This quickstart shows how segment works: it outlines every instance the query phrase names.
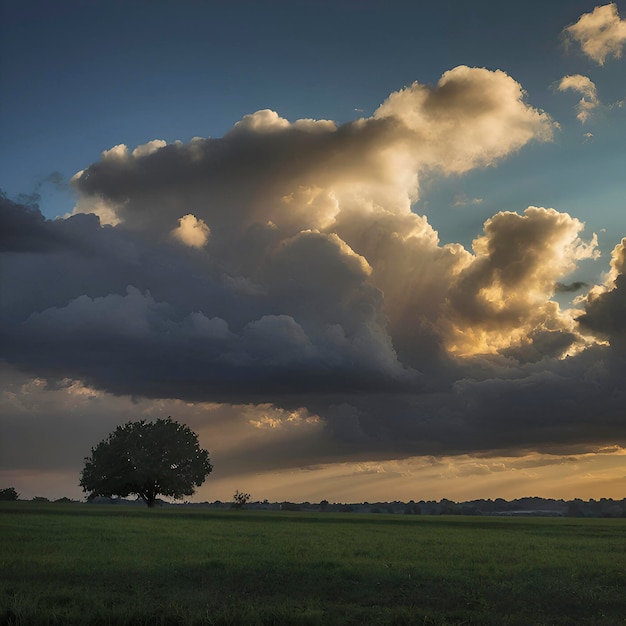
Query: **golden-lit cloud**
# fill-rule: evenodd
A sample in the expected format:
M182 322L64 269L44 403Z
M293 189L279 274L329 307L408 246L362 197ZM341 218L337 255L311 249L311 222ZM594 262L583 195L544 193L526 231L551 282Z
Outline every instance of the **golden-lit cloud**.
M427 146L424 156L428 162L450 172L463 172L478 166L489 165L498 159L519 149L533 139L550 140L553 132L553 122L547 114L528 106L524 101L524 93L521 85L504 72L460 66L444 73L436 87L432 88L415 82L411 86L390 95L374 114L376 118L396 117Z
M283 313L301 322L310 308L300 306L310 297L316 302L316 320L300 326L305 335L321 320L347 337L347 318L336 309L357 301L345 297L345 286L333 286L354 258L367 271L359 277L376 318L375 327L368 323L354 336L369 337L363 345L377 345L377 360L385 359L387 372L395 360L392 343L410 367L420 367L422 348L440 342L441 312L455 277L470 261L471 255L457 244L439 246L438 237L425 218L411 212L411 205L418 197L421 172L435 168L450 174L492 164L532 140L550 140L554 124L548 115L527 105L522 87L504 72L461 66L445 73L435 87L416 83L391 95L372 116L338 127L329 121L299 120L293 123L266 109L244 117L221 141L196 139L187 145L151 146L143 157L116 146L114 160L108 156L82 173L74 182L82 198L95 198L119 209L117 216L128 228L159 234L173 220L181 204L194 206L194 214L181 220L174 234L198 248L206 242L201 224L211 224L211 262L224 269L224 285L253 285L255 293L281 297ZM333 247L322 243L324 237L335 243L342 259L334 269L325 261ZM334 302L335 312L321 315L322 302ZM283 289L285 268L291 272L292 288ZM369 285L384 293L384 303L377 300ZM284 299L297 293L305 295L290 303Z
M578 237L584 225L575 218L551 209L528 207L523 216L509 212L501 212L485 223L485 234L473 241L474 257L458 274L448 296L442 323L446 326L447 345L452 352L462 355L481 353L495 353L504 349L532 344L550 338L556 350L565 351L574 339L575 325L570 313L561 311L557 303L552 300L558 278L570 273L581 259L597 257L595 235L587 244Z
M612 56L620 59L626 40L626 20L620 19L617 6L614 2L606 5L595 7L592 12L583 14L576 23L564 29L566 36L580 45L583 53L600 65L604 64L607 57Z
M561 79L558 85L559 91L573 90L583 95L577 106L577 117L581 123L585 123L589 118L593 110L600 104L599 101L595 84L587 77L579 74L565 76Z
M413 480L447 477L467 491L470 479L511 492L518 476L503 458L523 454L585 454L601 445L626 445L616 411L623 399L616 387L624 248L615 249L610 285L581 294L579 311L562 310L553 296L586 286L574 275L581 261L597 258L595 235L582 236L583 223L564 211L533 207L495 213L469 250L459 243L443 243L417 202L424 182L493 165L532 142L551 141L555 124L548 114L531 106L521 85L505 72L462 66L446 72L435 86L415 83L390 95L373 115L340 125L328 120L287 120L268 108L243 117L221 139L195 138L186 143L154 140L132 150L120 143L72 178L78 201L71 216L51 222L36 211L1 197L4 265L1 337L8 375L1 428L23 446L1 453L7 466L26 470L77 467L87 449L123 420L171 415L188 423L215 457L214 485L221 499L230 487L254 491L271 475L273 488L296 494L299 487L324 498L314 480L333 478L335 498L348 499L350 485L366 489L367 477L376 475L378 488L408 489ZM26 438L34 422L25 414L40 416L43 405L53 418L40 437ZM74 442L63 444L52 430L55 423L77 430ZM22 467L20 459L36 459L37 467ZM541 420L534 405L546 407Z
M210 234L210 230L203 220L199 220L192 214L188 214L178 219L178 226L172 230L172 235L184 244L196 248L202 248L207 242Z

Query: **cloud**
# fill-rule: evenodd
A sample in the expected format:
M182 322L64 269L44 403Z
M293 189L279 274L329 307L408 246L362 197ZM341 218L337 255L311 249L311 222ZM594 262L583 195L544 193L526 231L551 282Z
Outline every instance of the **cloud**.
M65 242L63 237L59 233L49 226L37 207L24 204L17 204L5 197L0 196L0 252L13 253L32 251L37 252L58 248L62 248Z
M596 287L590 291L585 300L585 313L578 318L579 323L588 328L609 337L613 347L626 346L626 237L612 250L611 267L605 285Z
M475 255L458 274L449 293L445 310L446 340L449 350L458 354L494 353L513 346L534 342L547 333L556 333L573 341L574 322L552 299L557 278L571 272L580 259L597 257L595 236L590 243L585 243L577 236L584 226L576 219L551 209L528 207L523 216L510 212L501 212L485 223L485 235L476 239L473 244Z
M600 103L597 96L596 86L588 77L578 74L565 76L561 79L558 86L560 91L573 90L578 92L583 95L577 106L578 113L577 118L583 124L588 120L592 112Z
M63 191L67 189L68 185L64 177L60 172L54 171L49 174L38 182L36 186L36 191L39 191L43 186L48 184L54 187L58 191Z
M120 143L75 176L71 183L80 197L72 214L57 221L45 220L37 209L1 198L0 343L6 366L44 381L48 391L75 381L128 414L132 400L168 414L173 406L200 426L216 414L199 408L217 402L233 422L234 407L253 406L242 446L248 469L445 454L527 449L546 450L625 443L615 410L624 397L615 392L617 347L600 344L619 317L599 313L610 291L589 294L585 312L562 311L553 298L558 283L570 282L580 260L595 258L596 236L582 237L583 224L565 212L531 206L521 214L503 210L487 220L471 251L456 243L442 245L427 218L412 211L424 176L455 174L494 164L532 141L549 141L555 125L549 116L527 104L522 86L503 72L462 66L445 73L434 87L417 83L390 95L372 116L338 126L329 120L287 120L267 109L246 116L221 138L166 144L158 140L132 150ZM617 288L623 265L617 252L613 267Z
M548 140L552 137L552 124L548 115L525 105L522 86L504 72L460 66L444 73L435 89L414 82L411 86L390 95L374 114L377 118L393 116L401 120L408 128L427 141L429 149L428 160L449 172L463 172L475 167L488 165L520 148L533 138Z
M458 207L456 206L479 205L484 202L483 198L479 198L475 197L469 200L464 194L461 194L456 196L454 201L453 206Z
M202 248L208 240L210 234L210 230L203 220L199 220L192 214L187 214L178 220L178 226L172 230L172 235L177 239L186 245L196 248Z
M626 39L626 20L620 19L617 6L614 2L606 5L595 7L593 11L582 15L576 23L564 29L565 36L579 44L584 54L602 66L608 56L613 56L620 59Z
M151 141L139 146L133 150L132 155L135 158L149 155L163 147L167 145L164 140L153 140Z
M337 127L330 121L301 120L291 123L266 109L244 117L223 139L199 139L188 144L171 144L143 156L133 156L124 145L105 152L102 159L72 179L83 200L97 198L130 227L160 229L167 222L170 231L181 214L182 199L213 230L213 216L218 216L223 229L240 230L253 223L272 224L293 234L305 228L325 228L349 202L365 198L393 212L408 213L411 201L419 196L419 174L426 169L436 168L446 172L460 172L492 163L518 149L533 139L550 140L554 126L549 116L527 105L520 85L505 73L461 66L445 74L436 88L415 83L409 88L392 94L373 116ZM230 220L224 213L229 206ZM167 198L160 190L171 192ZM158 213L151 210L158 203Z
M318 445L324 441L324 422L304 410L288 411L268 405L240 405L232 406L206 402L191 403L167 399L149 399L111 395L71 379L62 379L55 383L41 378L32 378L5 365L0 365L3 387L0 397L0 476L15 471L15 480L24 480L24 475L63 474L57 481L65 483L56 497L67 495L80 496L77 475L86 452L119 424L130 420L153 419L158 416L171 415L186 423L200 436L201 444L208 449L215 466L215 478L234 476L262 469L261 457L250 453L257 447L273 448L280 452L273 467L289 466L306 447L305 441L313 441ZM39 495L43 489L40 482L30 487Z
M588 284L582 281L575 281L572 283L568 284L560 282L555 282L555 292L560 293L570 293L578 291L583 288L589 286Z

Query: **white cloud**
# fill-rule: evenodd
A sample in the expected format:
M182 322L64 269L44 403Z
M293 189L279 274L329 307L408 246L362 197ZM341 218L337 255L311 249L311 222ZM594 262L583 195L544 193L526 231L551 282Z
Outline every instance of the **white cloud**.
M123 160L128 158L129 154L127 146L124 144L118 144L111 148L102 152L102 160Z
M206 245L210 234L210 230L203 220L199 220L192 214L188 214L178 219L178 226L172 230L172 235L181 242L188 246L196 248L201 248Z
M120 216L122 204L108 201L97 195L92 196L81 196L73 209L71 214L64 216L69 218L71 215L88 214L93 214L98 216L101 224L115 226L121 223ZM74 178L82 173L78 172Z
M458 207L472 205L481 205L484 201L484 199L475 197L470 199L464 194L460 194L455 197L453 205L454 207Z
M135 148L132 153L132 156L136 158L149 155L155 152L161 148L167 145L165 141L156 139L148 142Z
M583 95L577 106L578 113L577 117L583 125L589 118L592 112L600 103L597 94L596 85L587 77L579 74L564 76L560 81L558 87L559 91L573 90Z
M241 131L250 131L262 133L278 131L289 127L290 123L287 119L280 117L275 111L268 109L263 109L251 114L245 115L241 120L236 123L231 131L231 134Z
M626 40L626 20L621 20L615 3L595 7L593 11L582 15L576 23L564 29L565 34L579 44L584 54L598 63L599 65L603 65L607 57L612 56L620 59Z

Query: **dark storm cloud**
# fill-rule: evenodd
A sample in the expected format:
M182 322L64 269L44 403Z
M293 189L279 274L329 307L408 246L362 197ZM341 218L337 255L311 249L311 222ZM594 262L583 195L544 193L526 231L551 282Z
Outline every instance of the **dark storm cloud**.
M626 237L613 250L611 264L612 268L606 287L592 290L585 300L585 313L578 318L579 323L585 327L609 337L614 348L619 344L624 347L626 336Z
M0 343L6 363L63 387L75 379L113 394L184 402L266 403L290 412L303 407L321 423L288 417L267 422L307 434L300 442L257 439L258 452L242 464L250 469L270 458L274 467L307 462L498 450L553 449L623 442L616 406L624 399L615 383L619 349L587 345L594 342L552 298L559 280L571 273L580 259L594 257L595 238L586 243L579 237L584 225L564 212L530 206L522 215L502 211L487 221L471 252L457 244L442 245L426 218L410 211L425 171L461 172L493 163L534 139L550 139L551 118L526 104L521 86L504 73L463 67L447 72L435 88L416 84L391 95L373 117L337 127L330 121L300 120L292 124L267 109L245 117L224 137L169 145L157 140L131 151L119 144L72 179L80 198L72 217L46 221L37 210L2 200L2 227ZM607 293L589 301L582 325L611 336L620 312ZM616 275L624 271L618 254L613 261Z
M0 252L22 252L48 250L62 246L63 242L50 223L46 221L37 207L13 202L0 194Z
M415 376L398 363L380 320L381 296L377 290L364 284L365 273L360 260L344 254L335 239L307 232L285 243L272 260L276 279L271 296L246 293L239 284L225 281L208 260L173 242L153 247L144 240L135 240L122 228L101 228L95 216L77 215L62 221L46 222L41 216L7 201L2 216L13 248L28 248L28 257L11 255L3 259L2 274L7 296L3 298L3 354L9 361L53 378L76 376L112 392L164 397L250 401L265 401L280 393L296 393L305 389L333 389L402 386ZM303 298L318 291L318 317L304 306ZM303 255L313 259L305 268L299 266ZM300 312L300 324L294 317L277 311ZM200 262L205 272L199 277L195 263ZM335 290L335 299L322 298ZM340 297L349 301L344 305L336 303ZM143 293L131 284L144 285ZM24 222L33 227L25 231Z

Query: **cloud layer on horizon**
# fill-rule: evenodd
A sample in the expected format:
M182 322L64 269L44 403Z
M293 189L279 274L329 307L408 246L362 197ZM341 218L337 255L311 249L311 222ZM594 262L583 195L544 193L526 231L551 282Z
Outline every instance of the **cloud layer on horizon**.
M441 245L427 218L412 211L424 176L457 174L492 165L533 141L550 141L555 125L549 115L527 104L521 86L504 72L460 66L445 73L435 87L416 83L390 95L372 116L339 126L328 120L287 120L266 109L246 116L222 138L170 144L156 140L132 150L118 144L72 179L80 199L70 217L48 222L35 208L0 199L1 343L5 362L61 388L92 389L96 393L184 402L268 406L267 421L254 417L247 467L283 467L316 462L470 453L585 452L606 444L624 444L622 373L625 353L625 241L615 248L608 283L591 289L576 311L562 310L554 298L582 260L596 257L596 236L581 237L584 226L577 218L550 208L529 207L521 214L503 210L487 220L471 251L458 244ZM259 432L282 425L290 440L258 437ZM2 426L10 432L22 429L16 416L8 416Z

